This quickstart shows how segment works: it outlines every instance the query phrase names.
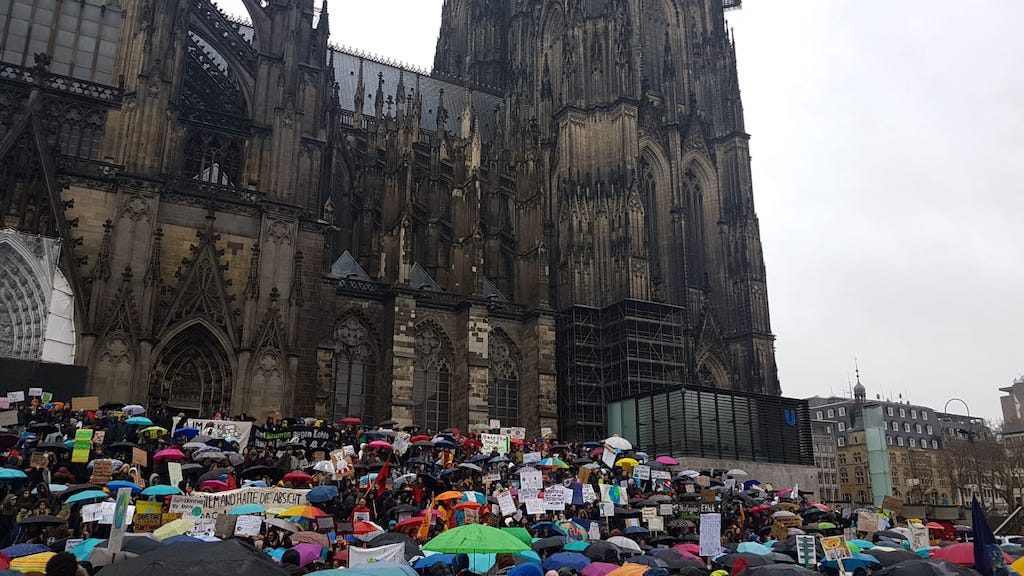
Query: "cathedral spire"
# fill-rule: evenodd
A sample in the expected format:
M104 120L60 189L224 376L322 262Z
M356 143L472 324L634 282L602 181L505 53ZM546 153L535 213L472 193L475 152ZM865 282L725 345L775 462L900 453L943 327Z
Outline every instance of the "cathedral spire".
M362 127L362 122L365 99L364 66L364 61L361 57L359 61L357 85L354 96L354 120L357 127Z
M384 91L383 89L384 85L383 72L378 72L378 86L374 97L375 101L375 117L379 124L383 120L384 104Z

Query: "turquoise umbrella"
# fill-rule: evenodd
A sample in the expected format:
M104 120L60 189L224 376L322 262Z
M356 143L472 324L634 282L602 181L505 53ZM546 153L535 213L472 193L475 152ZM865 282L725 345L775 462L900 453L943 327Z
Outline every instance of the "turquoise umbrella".
M100 490L87 490L70 496L65 502L67 504L73 504L83 502L98 500L105 500L111 497L109 494Z
M158 496L179 495L183 493L176 487L168 485L153 485L143 490L141 494L144 496Z
M310 573L310 576L418 576L417 572L410 566L391 563L374 563L359 566L352 568L343 568L323 570L316 572Z
M27 475L23 471L15 469L5 468L0 468L0 480L17 479L26 479Z
M153 425L153 422L148 418L140 416L136 416L126 420L125 423L130 425L151 426Z
M266 508L262 505L250 503L251 504L242 504L234 507L228 511L228 515L247 515L262 514L266 512Z

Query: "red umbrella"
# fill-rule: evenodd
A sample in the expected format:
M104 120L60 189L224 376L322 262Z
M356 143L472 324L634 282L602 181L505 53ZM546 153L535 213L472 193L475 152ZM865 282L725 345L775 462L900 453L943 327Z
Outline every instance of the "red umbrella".
M353 523L352 533L359 535L383 531L383 529L378 525L372 522L357 521Z
M426 441L428 442L432 439L428 436L424 435L416 435L418 436L413 436L410 440L410 442L415 443L415 442Z
M937 559L964 566L975 566L974 547L972 542L954 544L931 551L931 557ZM1004 553L1002 553L1007 565L1012 564L1012 559Z
M389 450L393 447L391 444L383 440L376 440L369 443L367 447L374 449L384 449Z
M227 483L219 480L209 480L202 482L199 486L200 491L210 490L214 492L219 492L229 490L230 488Z
M934 522L930 522L926 524L926 528L930 529L931 530L940 530L944 531L945 527L941 524Z
M351 424L356 425L361 424L361 419L354 417L345 417L340 420L340 424Z
M176 448L169 448L157 452L154 456L153 459L156 464L166 461L178 461L186 459L186 455Z
M292 482L299 482L310 483L313 481L313 477L306 473L302 471L294 471L290 472L283 477L283 481Z
M620 565L602 562L592 562L592 563L584 567L581 572L585 576L605 576L612 571L620 567Z
M672 547L673 550L684 553L695 555L700 555L700 546L696 544L690 543L685 543L683 544L678 544Z
M422 525L423 517L413 517L397 523L396 525L391 528L392 531L401 532L418 528Z

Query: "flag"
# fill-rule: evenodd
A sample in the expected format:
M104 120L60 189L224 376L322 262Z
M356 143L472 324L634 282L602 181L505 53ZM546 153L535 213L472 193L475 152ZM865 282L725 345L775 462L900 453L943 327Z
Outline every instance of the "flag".
M983 576L993 576L997 573L1006 573L1001 550L998 545L979 503L975 495L972 499L972 519L974 539L973 543L975 563L975 569Z
M430 527L436 503L436 499L432 499L429 506L426 508L423 520L417 532L417 540L424 542L426 541L429 535Z
M377 495L382 497L386 489L387 480L390 472L389 469L389 462L385 462L384 466L379 471L375 480Z

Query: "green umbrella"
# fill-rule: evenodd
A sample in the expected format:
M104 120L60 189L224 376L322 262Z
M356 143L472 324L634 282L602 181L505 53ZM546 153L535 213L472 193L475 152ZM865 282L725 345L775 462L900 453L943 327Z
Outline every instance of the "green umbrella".
M504 528L501 528L501 530L516 537L528 546L532 545L533 540L531 535L525 528L517 527L508 527Z
M819 529L824 530L832 529L836 529L837 527L834 523L828 522L819 522L818 525Z
M581 540L579 541L572 541L567 543L563 546L563 550L568 551L582 552L589 546L590 542Z
M444 532L432 539L424 545L423 549L435 552L448 553L486 554L511 553L529 550L530 547L513 535L496 528L480 524L468 524Z

